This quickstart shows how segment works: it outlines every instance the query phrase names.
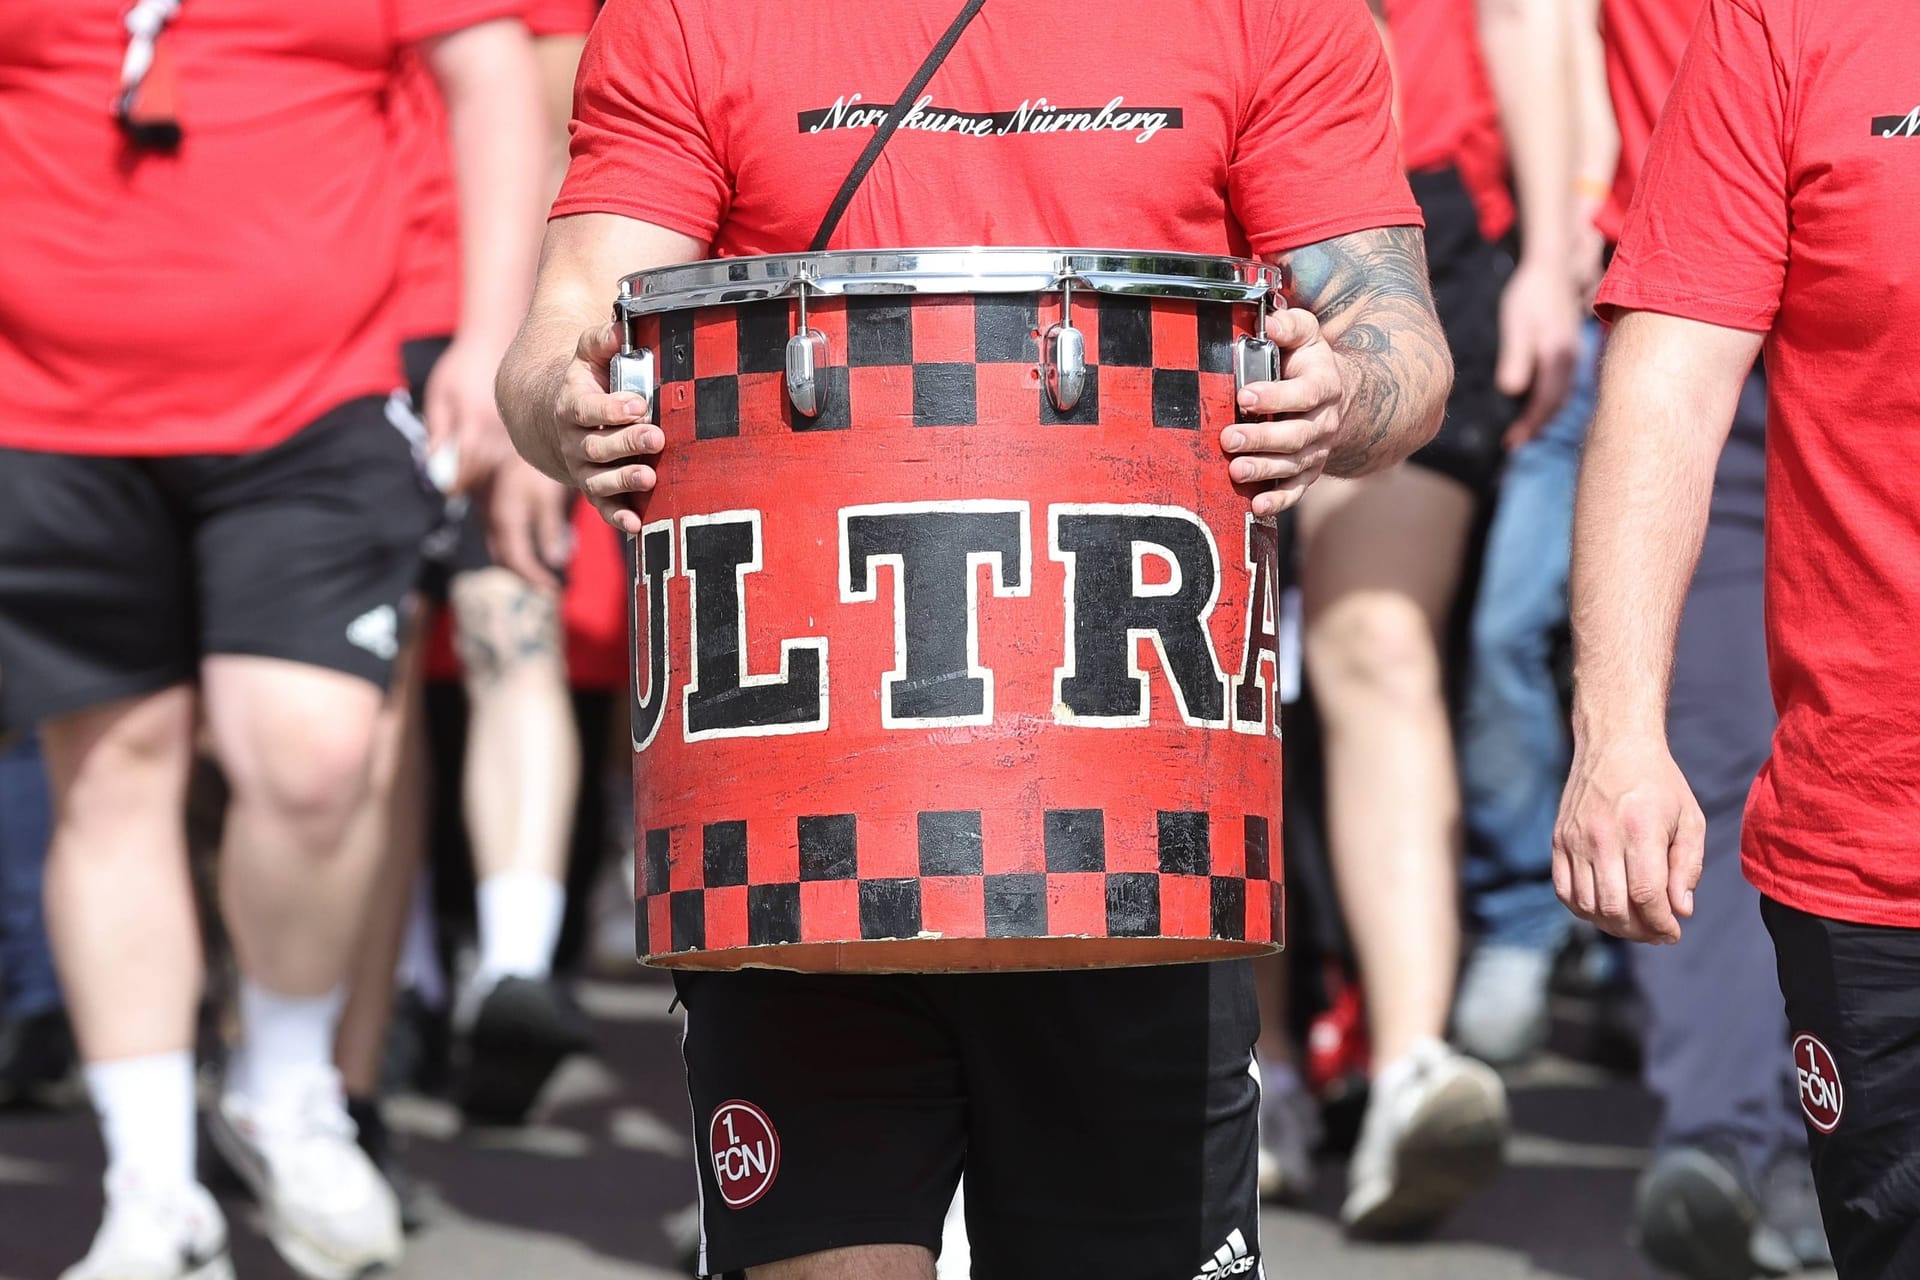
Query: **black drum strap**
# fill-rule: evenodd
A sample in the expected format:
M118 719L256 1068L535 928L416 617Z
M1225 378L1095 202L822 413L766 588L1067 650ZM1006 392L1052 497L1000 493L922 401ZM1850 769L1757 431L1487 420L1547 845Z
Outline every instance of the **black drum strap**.
M899 96L849 172L823 219L809 247L814 252L825 250L861 184L939 66L943 63L984 4L984 0L969 0Z

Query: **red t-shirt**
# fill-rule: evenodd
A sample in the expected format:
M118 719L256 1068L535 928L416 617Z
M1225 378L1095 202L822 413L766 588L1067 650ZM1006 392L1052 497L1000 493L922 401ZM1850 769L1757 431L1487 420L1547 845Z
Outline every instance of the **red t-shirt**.
M396 54L413 41L512 11L512 0L332 0L314 5L255 0L185 3L161 39L177 70L184 141L176 155L130 155L110 114L126 44L123 0L0 4L0 205L5 221L0 280L0 445L91 454L232 453L269 447L351 396L385 392L400 383L394 306L399 216L383 157L389 140L385 100Z
M403 186L406 227L402 266L401 337L407 339L451 336L457 326L460 298L458 207L448 140L448 124L436 82L420 58L409 53L403 59L393 90L395 172ZM534 37L584 34L590 28L599 6L598 0L520 0L514 7Z
M1602 29L1610 94L1621 140L1616 172L1609 198L1595 219L1596 226L1610 240L1618 240L1652 133L1680 62L1690 32L1701 7L1701 0L1603 0Z
M833 248L969 244L1141 248L1202 254L1272 253L1372 227L1421 223L1398 164L1384 54L1361 0L1230 0L1173 7L1160 0L1107 0L1101 3L986 6L933 77L920 107L890 142L834 235ZM822 0L803 15L779 0L742 0L721 14L696 0L611 0L589 38L577 86L572 163L554 214L606 211L662 225L710 244L721 256L802 250L884 111L955 16L955 0Z
M1780 717L1771 755L1751 790L1744 835L1746 874L1765 893L1809 913L1867 923L1920 926L1920 677L1913 638L1920 621L1920 371L1910 341L1920 326L1920 262L1911 243L1920 193L1920 43L1897 36L1912 18L1911 0L1707 0L1650 149L1616 258L1598 296L1602 307L1650 310L1768 334L1764 357L1769 387L1766 603L1771 679Z
M1499 240L1513 226L1515 211L1507 180L1507 157L1496 104L1479 47L1475 0L1386 0L1385 13L1399 77L1400 126L1404 163L1412 172L1452 166L1458 172L1478 211L1482 234L1489 240Z

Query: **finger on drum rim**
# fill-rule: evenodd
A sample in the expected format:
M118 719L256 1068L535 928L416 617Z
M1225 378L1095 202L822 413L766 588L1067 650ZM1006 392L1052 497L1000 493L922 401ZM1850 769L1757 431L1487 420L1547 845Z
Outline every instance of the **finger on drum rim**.
M1307 345L1318 335L1318 321L1313 312L1303 307L1280 307L1269 315L1265 330L1266 336L1280 345L1291 348Z
M603 369L613 355L618 353L621 348L621 337L615 325L610 320L583 332L576 346L576 357L582 361Z

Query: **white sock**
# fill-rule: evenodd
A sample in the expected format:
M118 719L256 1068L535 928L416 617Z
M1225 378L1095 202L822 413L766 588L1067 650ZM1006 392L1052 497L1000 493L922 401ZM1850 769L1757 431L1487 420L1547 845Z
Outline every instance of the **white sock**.
M479 957L476 980L485 987L510 976L538 980L548 977L562 924L566 898L564 885L551 876L534 871L510 871L487 876L478 883L477 898Z
M182 1050L85 1064L84 1075L94 1107L100 1116L109 1169L136 1169L142 1178L158 1186L187 1186L196 1183L196 1107L193 1054Z
M270 1107L296 1104L318 1080L330 1080L336 1092L339 1087L333 1064L334 1035L345 998L343 989L312 997L285 996L270 991L249 980L243 980L238 997L242 1044L228 1082L256 1105Z

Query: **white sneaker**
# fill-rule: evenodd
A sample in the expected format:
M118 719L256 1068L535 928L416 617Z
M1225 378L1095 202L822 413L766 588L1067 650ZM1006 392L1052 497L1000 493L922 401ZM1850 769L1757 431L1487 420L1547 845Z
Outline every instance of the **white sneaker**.
M1547 1041L1550 1028L1548 996L1553 957L1547 950L1484 943L1471 953L1459 982L1454 1011L1454 1038L1463 1050L1495 1066L1519 1061L1537 1053Z
M1340 1215L1348 1231L1358 1236L1396 1236L1428 1229L1499 1172L1509 1120L1504 1089L1497 1075L1484 1064L1469 1059L1438 1041L1423 1040L1398 1061L1378 1072L1350 1168L1349 1193Z
M397 1263L403 1250L400 1211L393 1192L355 1140L355 1129L341 1103L337 1078L328 1072L317 1075L294 1106L262 1108L234 1091L225 1092L210 1119L209 1129L216 1148L252 1191L265 1211L268 1234L283 1260L310 1280L353 1280L372 1269Z
M142 1180L134 1171L111 1171L106 1179L105 1218L86 1257L62 1274L62 1280L233 1280L225 1220L207 1190L197 1185L157 1187Z

